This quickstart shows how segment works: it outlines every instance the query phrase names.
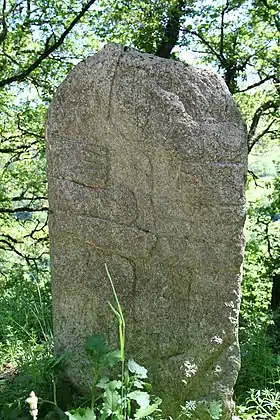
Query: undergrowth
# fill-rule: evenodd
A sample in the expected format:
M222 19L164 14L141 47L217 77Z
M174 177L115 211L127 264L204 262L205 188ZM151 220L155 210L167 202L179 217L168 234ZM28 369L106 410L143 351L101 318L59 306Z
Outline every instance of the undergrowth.
M13 404L13 408L19 406L19 402L32 387L48 396L51 379L48 374L48 365L53 357L52 350L51 297L49 280L47 276L39 279L30 275L20 266L15 266L10 275L1 277L0 286L0 407L0 420L8 418L9 404ZM14 416L19 412L18 408L14 412Z
M91 361L95 360L93 367L95 380L91 396L80 396L64 378L63 372L67 362L68 355L53 357L49 283L45 281L37 281L19 270L9 279L1 282L0 328L1 340L0 358L2 370L0 384L0 420L24 420L30 418L26 398L32 389L39 397L40 413L39 417L47 420L67 418L65 412L70 420L88 420L89 413L99 419L114 418L124 418L124 410L136 418L161 418L160 409L160 400L150 396L150 386L146 381L147 371L133 361L125 362L125 321L114 289L115 306L110 305L117 318L119 326L120 349L110 350L103 336L92 336L86 344L87 353ZM273 345L279 333L274 329L274 319L269 309L269 284L260 286L267 294L265 301L261 300L262 293L256 295L254 291L259 285L249 286L252 279L245 274L243 290L245 297L241 310L240 338L242 366L236 387L237 416L243 420L266 419L280 419L280 356ZM189 401L182 409L181 418L193 418L195 402ZM119 377L110 377L110 368L117 364L121 367ZM259 308L258 312L245 308L253 295L255 306ZM109 401L112 409L116 410L115 417L109 417ZM141 417L141 408L152 411L145 417ZM208 418L219 419L220 414L214 412ZM219 413L219 403L216 401L215 411ZM140 414L136 417L137 409Z
M108 419L113 420L146 419L163 420L161 413L161 400L151 394L151 386L147 380L147 370L131 359L126 361L125 352L125 321L115 288L109 272L106 267L107 274L112 288L115 304L107 303L117 318L119 334L119 348L111 350L102 334L94 335L88 338L85 347L92 371L92 387L90 395L79 396L71 387L66 391L65 387L64 370L67 365L69 355L52 356L51 341L51 336L40 330L47 325L46 320L50 316L45 313L47 306L43 300L40 288L36 283L37 294L34 294L34 283L28 284L28 292L25 296L31 304L26 307L34 317L34 306L36 309L37 330L42 332L40 344L36 343L39 339L34 332L36 339L26 329L32 325L24 325L20 330L26 333L25 338L27 345L34 342L35 346L29 354L19 355L13 359L14 367L20 369L10 378L2 382L2 391L1 399L2 411L1 418L7 420L27 420L32 415L33 419L58 420L104 420ZM219 420L222 414L222 406L219 401L203 402L187 401L185 405L181 407L181 414L175 419L184 418L200 418L199 412L207 413L208 419ZM30 389L34 390L27 399ZM10 341L6 340L7 350ZM20 318L15 322L20 325ZM48 292L44 297L49 298ZM30 406L28 411L27 401ZM42 317L40 321L39 313Z

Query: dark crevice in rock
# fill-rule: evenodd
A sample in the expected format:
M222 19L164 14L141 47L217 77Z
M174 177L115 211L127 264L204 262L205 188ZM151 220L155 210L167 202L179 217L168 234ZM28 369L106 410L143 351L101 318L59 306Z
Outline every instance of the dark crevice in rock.
M121 57L123 56L123 52L121 49L120 52L116 61L116 62L112 78L110 82L109 95L108 107L107 112L107 117L109 121L111 118L111 110L113 94L113 90L117 73L118 67L120 63Z

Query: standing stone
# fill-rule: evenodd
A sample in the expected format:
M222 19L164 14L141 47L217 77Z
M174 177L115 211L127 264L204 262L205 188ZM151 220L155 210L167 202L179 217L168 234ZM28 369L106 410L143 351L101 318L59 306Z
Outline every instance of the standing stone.
M245 127L236 105L222 80L210 71L126 49L110 43L103 50L76 66L59 88L48 113L47 142L53 306L55 345L58 353L71 348L73 355L69 369L70 379L81 388L87 388L89 378L83 350L86 338L93 333L104 332L110 344L118 342L116 321L107 304L113 298L104 267L107 263L123 308L127 325L127 355L148 368L154 392L162 398L164 413L174 416L186 400L195 400L205 419L209 417L206 401L219 400L223 402L223 419L231 418L233 388L239 368L239 352L237 333L240 298L240 271L243 255L243 226L245 215L244 181L247 157Z

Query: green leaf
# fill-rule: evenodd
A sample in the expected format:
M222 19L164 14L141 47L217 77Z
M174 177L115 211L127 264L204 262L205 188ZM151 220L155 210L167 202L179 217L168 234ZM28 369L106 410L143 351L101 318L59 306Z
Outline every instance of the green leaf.
M109 387L114 390L121 389L122 385L122 382L119 380L114 380L110 381L108 377L104 376L99 380L99 381L96 386L99 388L106 389Z
M120 406L120 402L121 398L119 394L116 390L113 383L110 383L108 387L106 389L104 393L102 409L101 410L101 415L102 413L100 420L104 420L110 416L114 414L118 414L118 413Z
M113 367L114 366L119 362L122 360L121 353L122 352L118 349L114 350L105 354L102 358L102 364L104 367L107 366Z
M150 405L146 407L141 407L136 411L135 416L134 418L138 420L139 420L148 416L156 411L159 411L158 406L160 405L157 403Z
M75 410L70 411L72 412L68 412L64 413L69 417L69 420L96 420L96 416L94 412L89 408L83 409L85 408L79 408Z
M137 377L142 378L147 378L147 370L145 367L141 366L138 364L132 359L131 358L128 362L128 368L130 372L135 374Z
M99 364L102 357L103 357L109 352L109 348L106 342L105 338L103 334L97 334L90 336L87 341L85 348L88 355L91 359L99 362Z
M111 381L109 386L110 386L115 389L121 389L122 387L122 381L120 380L114 380L112 381Z
M136 378L133 382L133 386L139 389L143 389L144 387L144 386L141 380L137 379Z
M102 376L99 381L96 385L96 387L100 388L105 389L107 388L110 382L109 378L106 376Z
M146 382L144 382L142 381L143 386L146 391L150 393L152 388L152 385L150 383Z
M59 356L55 356L51 358L50 359L47 364L48 364L48 366L52 372L57 374L58 373L64 368L68 361L70 356L70 352L65 352L67 353L64 353Z
M279 410L276 414L275 420L280 420L280 412Z
M214 400L210 402L208 411L210 415L211 419L215 420L219 420L221 418L222 414L222 406L220 402L215 400Z
M150 402L150 398L149 393L137 390L132 392L131 392L126 396L130 399L131 399L135 400L140 407L145 407L149 406Z

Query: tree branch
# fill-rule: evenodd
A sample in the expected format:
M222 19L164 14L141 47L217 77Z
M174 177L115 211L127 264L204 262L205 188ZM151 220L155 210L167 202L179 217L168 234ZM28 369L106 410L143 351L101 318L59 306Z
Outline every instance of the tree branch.
M219 62L224 66L226 65L226 61L225 60L212 46L204 37L201 33L184 28L180 30L184 31L182 32L188 33L200 39L201 41L208 49L213 55L215 55Z
M256 187L264 188L264 186L258 184L257 181L259 178L252 170L248 170L248 172L252 177Z
M220 56L224 58L223 52L224 42L224 21L225 15L229 8L229 0L227 0L226 3L225 7L222 9L221 18L220 38L220 51L219 49Z
M90 7L94 4L96 0L89 0L84 6L80 12L73 20L67 28L54 44L50 46L46 46L44 50L41 54L31 65L21 72L13 76L6 79L0 81L0 88L10 84L14 82L20 82L24 80L31 73L38 67L39 67L43 60L44 60L53 52L63 44L64 40L74 27L86 13Z
M32 266L31 262L32 263L33 263L37 271L38 271L38 267L37 262L42 256L45 252L43 252L37 257L32 257L28 255L26 255L21 252L16 248L16 244L20 243L19 241L15 239L10 237L9 235L1 235L0 238L0 249L4 250L5 251L11 251L13 252L22 258L25 259L26 263L30 266Z
M6 22L5 17L6 4L6 0L3 0L2 11L2 30L0 34L0 44L4 43L5 39L6 39L7 33L8 31Z
M32 202L38 200L46 200L49 198L45 196L43 196L25 197L24 195L22 196L18 196L11 198L11 201L28 201Z
M20 241L12 237L11 235L7 234L1 234L1 237L3 237L10 241L14 243L22 243L22 241Z
M276 120L277 119L273 119L271 123L267 126L265 130L264 130L258 135L253 139L251 139L250 143L248 145L248 154L250 153L252 149L265 134L271 133L275 133L275 131L270 131L271 126L273 125Z
M11 214L13 214L19 212L39 212L48 211L49 209L48 207L34 208L23 206L25 207L13 208L15 209L7 208L0 208L0 213Z
M258 108L255 113L249 130L248 137L248 147L249 153L251 150L255 143L254 143L253 139L255 135L260 119L264 112L269 109L277 109L277 103L272 101L267 101ZM253 145L252 143L253 140Z
M273 79L277 78L276 77L275 75L271 75L269 76L265 77L267 78L262 79L258 82L254 83L255 84L250 85L244 89L238 90L234 93L240 93L245 92L249 90L259 86L266 82L267 81Z
M178 40L180 31L180 22L186 2L185 0L179 0L172 8L169 15L167 23L165 27L163 38L160 43L155 54L160 57L169 58L173 48L174 48Z
M273 16L276 28L277 28L278 32L280 32L280 23L277 19L277 14L273 14ZM266 7L269 12L271 11L271 9L267 1L268 0L260 0L261 3Z
M39 139L44 139L44 135L42 134L43 135L33 132L29 131L21 127L20 115L18 112L17 117L17 126L18 130L22 132L25 135L27 135L35 137Z
M35 141L30 143L26 145L22 145L15 148L9 147L0 148L0 153L9 154L19 154L19 155L23 153L23 152L27 150L34 145L38 143L38 140Z
M8 240L3 239L0 237L0 243L2 243L7 246L8 246L8 250L6 247L0 246L0 249L13 251L14 252L21 257L27 260L25 255L24 255L13 246ZM6 235L2 235L0 236L5 236Z
M45 236L38 238L34 237L35 234L43 231L47 225L48 221L47 217L43 224L42 221L38 220L35 221L37 222L36 224L32 231L23 237L23 238L27 238L30 237L37 242L42 242L47 241L48 237L45 233Z
M5 50L4 44L3 46L3 51L1 55L2 55L7 58L14 64L19 65L18 61L17 61L12 57L8 54L7 53Z

